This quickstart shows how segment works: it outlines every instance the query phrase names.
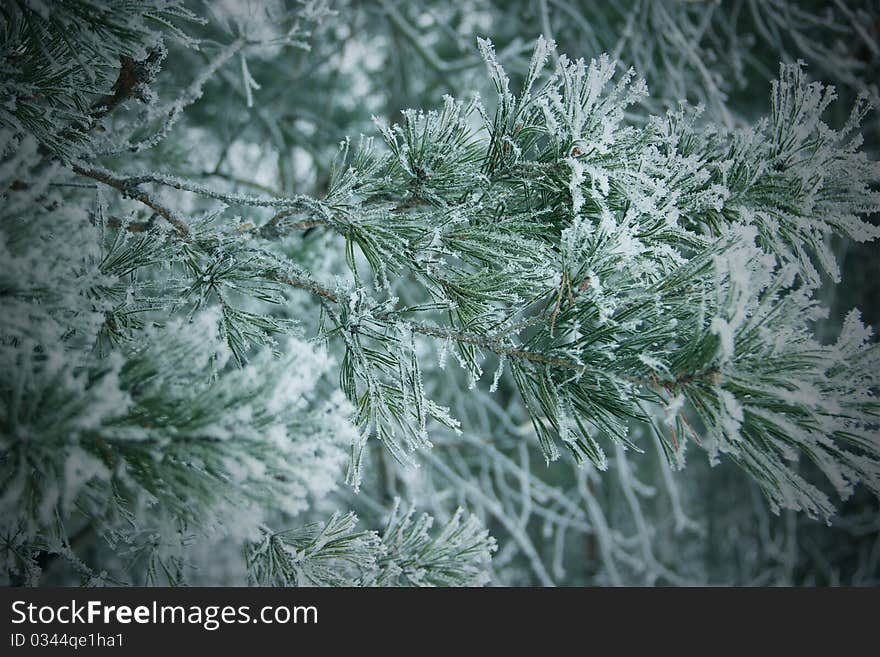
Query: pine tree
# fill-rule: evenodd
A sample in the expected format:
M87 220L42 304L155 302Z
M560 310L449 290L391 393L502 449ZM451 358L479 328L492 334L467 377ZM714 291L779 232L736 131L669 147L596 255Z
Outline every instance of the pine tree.
M874 156L878 6L845 3L745 2L510 3L186 2L176 0L14 0L0 9L0 194L0 427L0 532L6 584L244 584L279 586L472 586L492 584L876 583L880 579L878 350L870 286L847 282L872 271L880 168Z

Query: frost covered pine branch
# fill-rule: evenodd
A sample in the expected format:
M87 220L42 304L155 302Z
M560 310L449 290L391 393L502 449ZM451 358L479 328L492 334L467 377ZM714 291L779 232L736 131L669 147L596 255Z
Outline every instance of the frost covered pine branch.
M302 23L328 19L321 3L308 3L282 33L267 23L238 21L177 99L160 103L150 88L163 74L157 67L126 87L127 62L161 62L168 20L197 19L176 3L162 3L162 14L119 6L130 43L96 38L88 13L73 33L102 65L53 72L91 80L46 97L32 112L23 68L5 84L19 101L2 108L2 280L2 534L9 581L35 584L48 558L65 559L87 582L115 581L79 557L75 538L93 532L113 553L106 571L144 573L145 581L182 581L195 549L227 535L248 547L242 580L275 585L485 584L495 543L476 516L441 509L436 530L430 517L341 490L342 469L355 492L380 464L373 443L410 468L423 463L490 512L545 585L553 580L525 527L512 520L503 499L462 474L467 464L438 457L433 435L473 446L502 471L528 482L527 455L514 465L503 453L474 441L470 424L436 398L435 378L450 354L465 373L464 387L514 390L531 428L512 427L524 447L535 439L547 464L565 455L582 467L574 490L541 489L544 517L595 533L611 582L618 582L615 546L590 483L614 461L627 503L638 518L640 485L625 456L658 446L671 466L681 469L694 442L714 461L731 459L759 484L774 510L793 509L828 521L836 513L830 490L844 500L861 484L880 496L876 344L854 310L832 344L816 340L812 324L824 316L816 292L824 277L841 280L828 239L875 240L879 165L864 154L858 131L869 105L863 96L839 129L822 122L835 99L833 89L808 79L802 64L783 65L770 93L766 119L733 131L687 106L633 123L626 116L647 97L647 85L606 55L589 62L557 54L555 44L540 38L519 85L513 85L488 39L477 44L495 94L463 103L447 95L438 110L405 110L399 124L378 123L374 135L342 142L323 194L242 194L144 166L222 68L236 57L249 110L261 88L246 60L272 49L303 46ZM326 507L347 496L382 508L384 531L356 530L354 514L334 514ZM304 231L317 230L337 268L316 275L301 260ZM678 576L659 565L641 529L643 567L673 582ZM25 22L13 52L40 59ZM63 24L46 18L39 25L61 49ZM830 484L802 472L808 459ZM16 5L19 16L38 20L32 9Z

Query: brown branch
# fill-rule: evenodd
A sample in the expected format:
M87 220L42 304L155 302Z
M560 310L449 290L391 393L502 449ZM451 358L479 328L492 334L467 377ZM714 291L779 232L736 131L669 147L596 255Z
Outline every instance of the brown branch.
M145 205L164 218L173 226L178 237L188 241L190 234L189 226L179 214L161 204L136 185L132 185L127 179L115 177L107 172L94 169L89 169L73 164L73 171L79 175L90 178L118 190L125 196L138 201Z
M454 340L458 342L469 344L487 349L497 354L508 356L546 365L578 371L586 371L586 366L579 362L520 349L497 342L492 337L460 332L453 330L413 323L406 325L414 332L431 337Z
M271 280L305 290L311 293L335 304L340 303L339 298L331 291L327 288L312 280L276 272L267 276Z
M121 64L118 76L111 93L98 98L92 105L92 117L100 118L110 113L126 100L133 97L143 99L143 87L153 81L158 70L158 64L164 59L165 51L158 49L153 49L145 60L136 61L124 55L120 59Z
M587 370L587 365L576 361L525 350L498 342L494 336L485 336L415 323L406 323L413 332L427 336L442 339L449 339L483 348L497 354L563 369L583 372ZM681 386L700 381L708 381L717 386L720 382L720 371L713 367L703 371L694 373L684 373L676 377L674 381L660 383L652 371L649 379L621 376L616 378L638 386L651 387L658 390L663 389L672 392Z

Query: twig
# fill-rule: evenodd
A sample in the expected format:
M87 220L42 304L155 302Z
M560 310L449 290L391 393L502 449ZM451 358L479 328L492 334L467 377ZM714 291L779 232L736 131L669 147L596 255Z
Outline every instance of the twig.
M281 196L278 192L270 187L257 182L231 175L217 170L201 172L199 175L206 177L215 177L223 179L238 185L250 187L264 192L273 196Z
M116 177L106 170L90 169L77 165L73 165L72 170L79 175L90 178L116 189L126 196L142 203L167 220L174 228L179 237L188 240L190 233L189 227L185 220L174 211L161 204L136 185L131 183L129 179Z
M391 23L398 32L408 40L422 59L435 71L442 74L447 74L471 68L480 64L481 60L477 58L467 58L454 62L445 62L430 48L424 45L422 38L418 33L390 2L382 0L381 5Z
M496 341L490 336L483 336L415 323L406 324L413 332L432 337L455 340L455 341L482 347L500 355L504 355L546 365L579 371L583 371L587 369L585 365L576 361L545 355L540 353L523 350L512 346L502 344Z
M340 304L339 298L331 291L313 280L300 277L296 277L276 272L268 276L272 280L305 290L311 293L335 304Z
M158 71L158 64L164 58L165 52L160 49L153 49L144 61L136 61L124 55L120 59L120 70L111 94L105 95L97 99L92 105L92 117L100 118L110 113L126 100L133 97L142 97L142 87L151 82Z

